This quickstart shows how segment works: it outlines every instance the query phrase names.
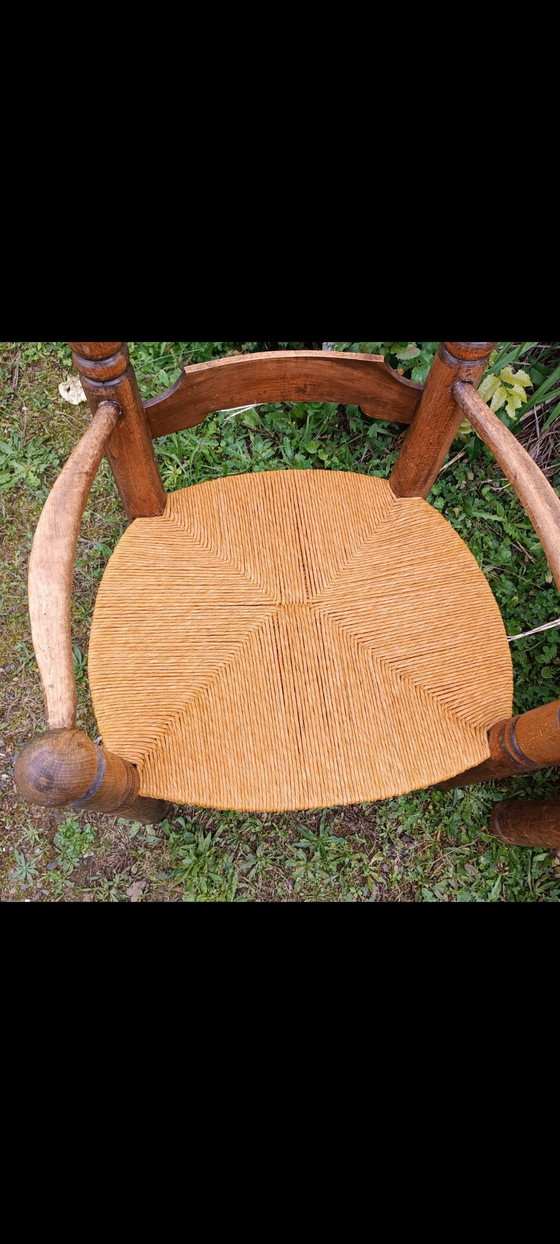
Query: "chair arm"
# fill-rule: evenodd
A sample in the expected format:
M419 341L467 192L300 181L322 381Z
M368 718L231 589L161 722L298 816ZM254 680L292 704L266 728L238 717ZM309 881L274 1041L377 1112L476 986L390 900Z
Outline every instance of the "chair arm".
M556 584L560 590L560 500L538 466L513 435L500 421L470 384L457 381L452 391L458 405L489 449L512 485L540 540ZM440 785L439 789L448 790L490 780L496 780L560 764L560 699L507 720L495 723L488 733L490 756L487 761ZM501 813L504 825L509 817L512 823L508 832L513 832L514 805L504 805L511 810ZM511 837L502 840L527 845L528 839ZM492 830L501 836L494 822Z
M472 386L465 382L458 382L453 387L453 394L457 403L481 438L490 450L515 491L539 538L556 584L560 591L560 500L541 470L516 438L494 414Z
M72 729L76 726L77 695L74 671L71 631L71 598L74 568L80 526L94 479L121 413L120 407L115 403L105 402L99 406L91 424L57 479L42 512L33 543L29 567L29 605L33 643L42 682L49 729Z
M95 812L110 812L151 824L163 819L167 809L166 802L141 796L139 776L134 766L117 756L104 751L76 729L77 699L71 636L71 594L79 530L94 478L122 412L116 402L104 402L99 405L90 426L63 469L48 498L40 518L33 544L29 568L29 602L33 642L43 686L48 724L47 732L34 737L17 756L14 771L16 784L21 794L32 804L48 807L71 806Z

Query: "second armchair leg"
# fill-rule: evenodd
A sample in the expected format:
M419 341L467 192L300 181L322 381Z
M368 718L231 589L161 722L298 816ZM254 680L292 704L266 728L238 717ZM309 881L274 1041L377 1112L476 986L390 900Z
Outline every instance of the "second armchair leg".
M491 829L494 835L505 844L529 847L551 849L560 851L560 801L536 801L512 800L502 802L495 807L491 819Z

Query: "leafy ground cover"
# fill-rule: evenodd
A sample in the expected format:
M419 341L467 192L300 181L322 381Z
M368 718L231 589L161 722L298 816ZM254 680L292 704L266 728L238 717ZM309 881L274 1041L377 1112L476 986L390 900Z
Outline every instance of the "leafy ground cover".
M0 574L0 899L9 902L497 902L551 902L560 897L560 862L553 853L503 847L487 832L492 803L510 793L538 797L557 792L557 777L550 771L512 782L447 793L427 791L379 804L279 816L245 816L180 808L155 830L113 818L28 808L18 797L11 777L16 750L42 726L43 709L27 620L26 569L33 532L48 489L87 424L87 408L67 405L57 390L70 373L70 355L64 343L8 342L0 344L0 523L3 535ZM287 468L349 470L387 476L396 458L403 431L395 425L368 420L356 406L282 404L211 416L201 427L158 442L158 457L167 491L227 474ZM467 431L456 443L430 497L470 546L489 579L511 636L531 630L560 616L560 602L537 539L510 488L478 439ZM558 488L557 346L534 343L502 343L490 374L502 379L488 390L501 417L515 427ZM75 666L79 690L79 725L94 737L96 730L87 688L87 647L93 603L106 562L126 525L110 472L105 463L96 481L80 537L73 608ZM151 396L174 382L184 361L196 362L241 350L313 346L321 343L137 342L130 345L144 396ZM517 711L533 707L558 694L558 630L552 629L513 644ZM337 347L383 353L407 374L423 381L437 343L331 343ZM532 381L512 393L518 368Z

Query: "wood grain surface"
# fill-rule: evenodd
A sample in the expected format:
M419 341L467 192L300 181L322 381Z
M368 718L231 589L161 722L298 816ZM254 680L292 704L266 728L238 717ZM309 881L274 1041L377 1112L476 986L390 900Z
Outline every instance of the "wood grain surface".
M396 496L418 496L426 498L439 473L463 419L452 391L453 384L461 380L467 380L477 387L487 367L490 353L496 343L460 343L446 342L441 345L435 358L417 411L411 428L405 439L404 444L390 480L392 488Z
M75 725L77 701L71 635L71 602L74 567L80 525L95 476L120 417L120 407L114 403L103 403L98 409L93 421L60 474L49 496L40 518L33 543L29 567L29 604L33 642L42 682L49 728L70 728Z
M173 388L145 404L151 433L154 438L197 425L210 413L250 404L256 405L283 401L336 402L359 405L371 417L408 423L412 421L423 387L396 375L380 356L312 351L282 351L233 357L187 367Z

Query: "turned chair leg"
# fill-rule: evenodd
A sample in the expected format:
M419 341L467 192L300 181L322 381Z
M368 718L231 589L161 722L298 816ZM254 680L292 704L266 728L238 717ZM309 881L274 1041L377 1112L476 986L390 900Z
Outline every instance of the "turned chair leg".
M477 389L489 363L489 357L496 342L444 342L441 346L435 358L418 407L390 480L392 491L399 497L427 497L439 473L464 416L453 392L453 386L463 380Z
M491 829L494 835L505 844L556 850L560 851L560 801L524 801L512 800L499 803L494 810L491 819Z
M34 738L17 756L14 772L15 780L21 795L31 804L57 808L71 805L74 809L113 814L146 824L154 824L164 819L169 806L165 801L139 796L139 774L132 764L100 748L77 729L54 729Z

